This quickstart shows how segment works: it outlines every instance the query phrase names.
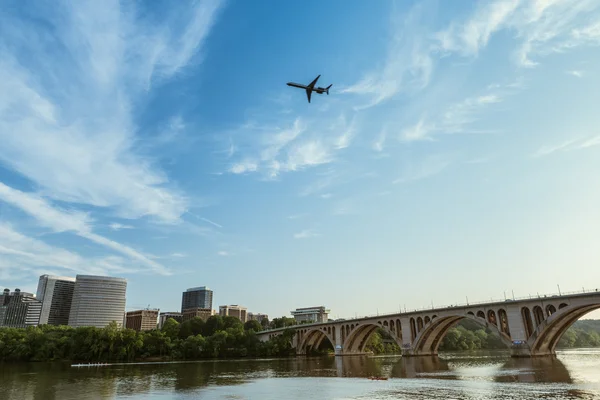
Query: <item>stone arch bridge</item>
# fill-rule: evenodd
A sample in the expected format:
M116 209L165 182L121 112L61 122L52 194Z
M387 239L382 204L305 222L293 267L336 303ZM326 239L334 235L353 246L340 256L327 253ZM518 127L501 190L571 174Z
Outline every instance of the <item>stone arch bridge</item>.
M600 290L563 295L555 295L532 298L491 302L401 313L334 321L325 323L305 324L293 326L296 332L293 339L293 345L296 349L296 353L300 355L318 347L324 340L328 340L335 350L335 355L349 355L364 354L366 345L371 334L379 328L386 330L397 344L401 347L403 356L426 356L437 355L439 345L449 329L462 319L469 319L498 335L511 351L511 356L522 357L553 355L557 344L563 333L578 319L589 312L600 308ZM264 342L282 333L285 329L262 331L257 335Z

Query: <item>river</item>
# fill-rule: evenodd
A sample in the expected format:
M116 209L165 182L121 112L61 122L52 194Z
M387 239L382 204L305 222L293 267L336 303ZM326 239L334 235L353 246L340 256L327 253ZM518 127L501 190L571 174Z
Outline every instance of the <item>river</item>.
M558 352L556 358L512 359L504 352L444 353L438 358L403 358L399 356L305 357L282 359L204 361L192 362L114 364L98 367L75 367L62 363L0 364L0 398L21 400L138 399L278 399L302 400L307 399L563 399L600 399L600 349L577 349ZM368 376L382 376L390 379L379 381L368 380Z

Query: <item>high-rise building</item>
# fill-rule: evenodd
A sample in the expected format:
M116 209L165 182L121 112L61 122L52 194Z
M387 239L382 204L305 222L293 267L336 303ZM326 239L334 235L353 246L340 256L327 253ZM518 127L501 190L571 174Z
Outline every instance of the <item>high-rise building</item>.
M328 322L328 313L330 313L330 310L328 310L323 306L316 307L299 308L294 311L291 311L291 313L294 317L297 323L308 322L320 323L321 322Z
M201 308L197 307L198 308L191 308L185 309L182 315L182 322L190 320L197 317L205 321L209 318L215 314L214 310L205 308Z
M37 290L36 299L42 302L42 306L39 324L42 325L46 324L51 325L68 325L70 312L75 284L76 279L71 277L62 277L46 275L40 276Z
M106 327L112 321L116 322L118 327L122 327L125 311L127 280L122 278L101 276L85 275L77 275L69 319L69 325L74 327L89 326L94 326L100 328Z
M257 313L252 313L250 312L246 315L248 316L247 319L250 320L255 320L259 322L262 322L263 319L267 319L268 321L268 316L267 314Z
M181 311L182 313L187 309L195 308L212 309L213 291L204 285L203 287L197 287L188 289L182 293L182 302Z
M132 329L138 331L147 331L157 329L157 321L159 313L159 309L146 309L142 310L131 311L126 313L126 319L125 328Z
M219 306L219 316L232 316L237 318L244 323L247 321L247 308L242 306L236 305L226 305L222 306Z
M30 326L34 326L38 324L41 311L42 303L36 299L32 293L22 292L18 289L11 293L9 289L5 289L0 299L0 327L24 328Z
M178 312L161 312L159 316L159 321L158 326L160 330L168 319L171 318L180 323L184 322L183 321L182 318L182 313Z

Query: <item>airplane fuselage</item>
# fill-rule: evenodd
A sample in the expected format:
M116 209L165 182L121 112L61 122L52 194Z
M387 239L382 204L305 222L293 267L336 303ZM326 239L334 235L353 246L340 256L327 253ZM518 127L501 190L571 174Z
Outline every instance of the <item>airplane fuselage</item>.
M305 85L298 84L293 82L288 82L287 85L290 86L300 88L307 90L310 90L317 93L321 94L326 92L326 88L319 87L315 88L310 88L309 86Z
M293 87L304 89L306 92L308 101L310 104L311 94L313 92L317 92L315 93L321 94L325 93L329 94L329 90L332 85L329 85L329 86L325 88L321 87L316 87L315 89L315 84L319 78L321 76L319 75L308 85L304 85L292 82L288 82L287 85Z

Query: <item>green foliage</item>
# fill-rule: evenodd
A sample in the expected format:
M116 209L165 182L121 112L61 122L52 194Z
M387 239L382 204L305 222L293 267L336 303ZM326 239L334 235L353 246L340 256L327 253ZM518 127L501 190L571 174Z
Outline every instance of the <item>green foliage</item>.
M286 317L284 316L280 318L275 318L271 321L270 325L270 329L277 329L291 326L296 325L296 322L294 318Z
M161 329L139 332L129 329L119 329L115 322L104 328L86 327L74 328L66 326L53 326L45 325L23 329L11 328L0 328L0 361L39 361L68 360L80 362L118 362L149 359L178 359L191 360L205 358L230 357L267 357L295 355L295 351L292 347L292 340L295 334L294 329L287 329L280 335L266 342L261 342L256 335L255 325L246 330L238 318L213 316L205 322L198 317L180 324L172 319L167 320Z
M365 347L365 350L373 352L375 354L381 354L400 353L401 351L400 347L399 347L387 332L387 331L379 327L370 337Z
M557 345L558 348L575 348L596 347L600 347L600 320L579 320L572 325L562 336Z
M490 330L483 330L480 325L473 321L464 318L456 327L450 329L440 344L439 350L444 351L472 350L489 349L505 349L506 345L502 342L500 338ZM585 347L600 347L600 320L579 320L564 333L559 342L557 347L562 348Z
M252 329L253 330L256 332L258 332L262 330L263 329L262 324L255 320L248 320L244 325L244 330L246 330L247 331Z

